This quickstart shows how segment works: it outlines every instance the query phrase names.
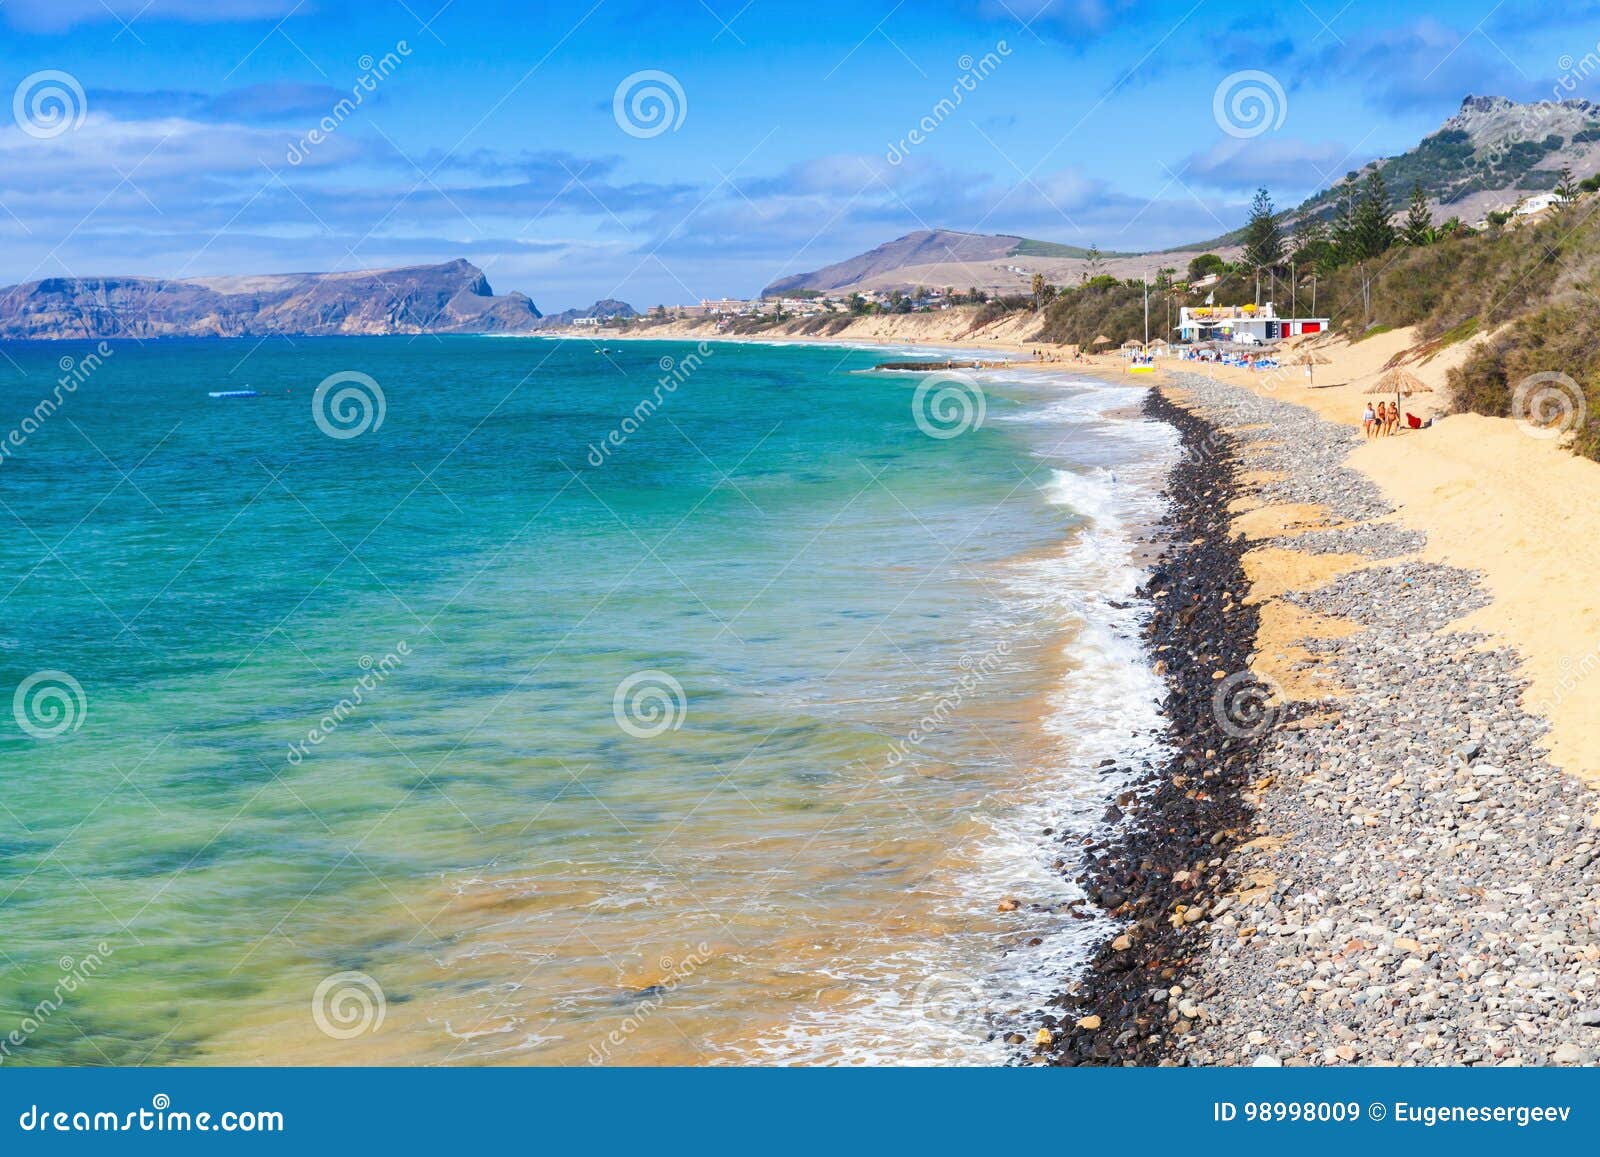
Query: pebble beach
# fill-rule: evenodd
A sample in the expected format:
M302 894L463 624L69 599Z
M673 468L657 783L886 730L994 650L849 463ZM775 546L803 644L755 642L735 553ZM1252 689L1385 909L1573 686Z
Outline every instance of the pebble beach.
M1171 477L1163 553L1143 593L1152 606L1146 641L1167 683L1172 762L1149 770L1108 809L1101 831L1080 849L1076 876L1092 900L1119 922L1083 976L1069 983L1035 1057L1061 1064L1246 1065L1591 1065L1600 1051L1600 884L1595 792L1546 758L1548 723L1529 708L1521 655L1460 621L1492 605L1479 572L1424 559L1426 532L1400 524L1380 487L1346 463L1362 434L1304 406L1201 375L1172 372L1146 412L1179 428L1187 453Z

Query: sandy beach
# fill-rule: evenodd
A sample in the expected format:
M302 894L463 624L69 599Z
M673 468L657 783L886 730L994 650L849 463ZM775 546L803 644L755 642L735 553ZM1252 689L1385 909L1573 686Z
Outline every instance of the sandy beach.
M1600 465L1571 455L1554 440L1530 433L1511 420L1459 414L1443 416L1427 429L1374 440L1355 449L1348 464L1377 485L1401 525L1427 534L1423 559L1481 573L1492 603L1460 624L1516 651L1529 684L1524 703L1551 722L1548 746L1552 763L1592 784L1600 781L1600 716L1592 708L1600 681L1600 602L1592 578L1600 564ZM1199 371L1209 378L1310 409L1326 420L1358 429L1366 390L1386 365L1405 356L1416 340L1411 330L1396 330L1353 345L1340 339L1317 347L1331 364L1316 367L1316 385L1307 384L1303 368L1275 372L1206 366ZM1471 348L1465 342L1429 360L1403 363L1437 391L1405 400L1405 409L1428 418L1446 409L1445 375Z

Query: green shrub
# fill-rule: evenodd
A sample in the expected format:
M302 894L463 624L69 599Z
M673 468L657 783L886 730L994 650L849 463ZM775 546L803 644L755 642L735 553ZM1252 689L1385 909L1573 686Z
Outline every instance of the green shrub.
M1572 449L1589 458L1600 458L1600 357L1596 336L1600 331L1600 304L1586 294L1572 294L1563 300L1539 307L1517 319L1506 331L1476 349L1448 377L1449 398L1456 409L1497 417L1511 417L1517 386L1532 374L1555 372L1567 375L1582 391L1587 420L1576 433Z

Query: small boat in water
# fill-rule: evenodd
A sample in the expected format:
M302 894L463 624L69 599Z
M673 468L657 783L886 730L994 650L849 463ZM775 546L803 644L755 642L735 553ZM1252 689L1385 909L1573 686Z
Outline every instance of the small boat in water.
M209 392L208 396L212 398L252 398L260 396L259 392L254 390L246 389L244 390L216 391Z

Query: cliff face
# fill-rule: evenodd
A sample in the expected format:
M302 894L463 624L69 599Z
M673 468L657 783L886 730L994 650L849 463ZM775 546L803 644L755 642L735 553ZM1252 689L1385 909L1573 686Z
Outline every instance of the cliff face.
M172 280L141 278L50 278L0 290L0 339L154 338L183 336L358 335L434 332L518 332L534 328L541 315L530 299L519 293L496 297L482 271L463 259L439 265L343 273L273 275Z

